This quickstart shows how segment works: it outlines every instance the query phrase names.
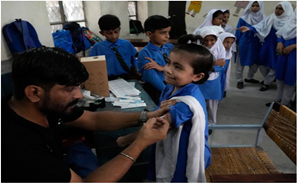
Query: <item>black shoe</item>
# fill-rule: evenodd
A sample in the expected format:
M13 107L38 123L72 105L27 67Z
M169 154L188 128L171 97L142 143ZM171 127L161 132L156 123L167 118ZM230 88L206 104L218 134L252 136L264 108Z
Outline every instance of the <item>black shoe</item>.
M259 81L254 79L245 79L244 81L248 83L255 83L255 84L259 83Z
M209 135L213 134L212 133L212 129L209 129L208 132Z
M243 89L244 85L244 83L242 82L238 82L237 85L238 90L239 89Z
M272 102L268 103L266 103L266 106L269 107L270 106Z
M223 96L224 99L226 96L226 91L224 91Z
M269 87L270 86L265 84L261 86L263 87L260 88L260 91L267 91Z
M264 81L261 81L260 84L263 85L264 85Z

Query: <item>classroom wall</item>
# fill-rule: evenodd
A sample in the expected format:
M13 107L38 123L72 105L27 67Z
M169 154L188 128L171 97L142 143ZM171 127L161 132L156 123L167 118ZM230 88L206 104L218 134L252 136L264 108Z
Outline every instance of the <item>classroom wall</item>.
M13 21L17 18L21 18L30 22L35 28L42 44L46 46L54 46L53 42L50 25L49 23L45 1L1 1L1 29L4 25ZM129 22L127 6L127 1L85 1L85 9L87 24L90 30L102 37L99 33L99 29L97 23L100 16L108 13L118 16L121 22L121 31L120 38L125 38L129 37ZM212 8L225 9L230 9L231 14L230 19L228 24L235 28L240 17L233 16L236 9L235 5L235 1L203 1L201 10L194 18L189 15L186 15L185 20L186 21L187 33L193 33L196 28L206 19L203 16L209 12ZM143 24L148 16L158 14L168 18L168 1L138 1L138 13L139 19ZM1 61L3 61L11 58L11 55L1 31ZM264 1L264 12L267 16L273 13L275 8L279 1ZM187 1L186 7L186 11L191 1ZM295 6L296 6L296 1L289 1ZM243 10L242 8L238 15L242 15Z

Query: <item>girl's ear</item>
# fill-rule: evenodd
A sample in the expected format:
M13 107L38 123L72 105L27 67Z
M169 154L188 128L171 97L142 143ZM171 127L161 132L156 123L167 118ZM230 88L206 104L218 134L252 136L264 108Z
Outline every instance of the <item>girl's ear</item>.
M40 101L42 94L43 96L44 91L41 87L34 85L31 85L27 86L24 90L24 92L26 96L31 102L35 103L39 101Z
M205 75L204 73L200 73L195 75L194 76L194 77L192 81L195 82L197 82L206 76Z

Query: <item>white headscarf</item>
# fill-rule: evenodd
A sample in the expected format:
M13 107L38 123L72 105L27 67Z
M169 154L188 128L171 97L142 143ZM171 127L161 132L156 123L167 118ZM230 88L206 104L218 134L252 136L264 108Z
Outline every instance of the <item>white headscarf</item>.
M264 20L266 16L265 16L263 12L264 8L263 2L261 1L257 1L260 7L260 10L256 13L255 13L251 11L251 8L252 4L256 1L250 1L248 5L246 7L243 13L240 18L242 18L244 21L252 26L257 24L263 20Z
M288 19L288 22L287 20L283 27L276 32L277 37L283 37L284 40L288 40L292 39L296 37L296 26L297 28L296 22L297 24L296 19L296 8L295 10L292 17Z
M202 28L206 26L212 26L213 14L217 11L221 9L213 9L209 11L203 23L195 30L193 34L197 35L197 31Z
M210 48L208 48L211 53L213 54L214 58L214 60L223 59L225 59L226 56L226 52L224 47L220 39L218 38L219 36L220 29L217 28L220 26L207 26L202 28L197 31L198 35L202 36L204 38L209 35L213 35L216 36L217 40L214 45ZM222 27L221 30L223 30Z
M220 38L221 42L225 42L223 41L227 38L231 38L230 37L235 39L236 41L236 37L232 34L228 32L225 32L219 35L219 40ZM225 59L231 59L232 55L232 45L231 48L228 50L226 50L226 54Z
M276 5L280 5L283 7L284 13L281 15L280 16L276 16L275 13L274 13L269 16L264 20L257 24L258 25L253 26L257 31L258 33L256 34L262 42L266 38L270 31L272 27L278 31L285 23L291 16L292 18L293 10L291 3L290 3L286 1L283 1L279 3Z

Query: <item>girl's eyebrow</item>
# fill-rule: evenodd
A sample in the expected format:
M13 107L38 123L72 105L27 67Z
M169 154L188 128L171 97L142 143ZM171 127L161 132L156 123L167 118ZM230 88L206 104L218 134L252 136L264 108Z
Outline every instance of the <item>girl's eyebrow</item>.
M183 70L184 68L185 67L178 62L173 62L173 65L176 65L182 68Z

